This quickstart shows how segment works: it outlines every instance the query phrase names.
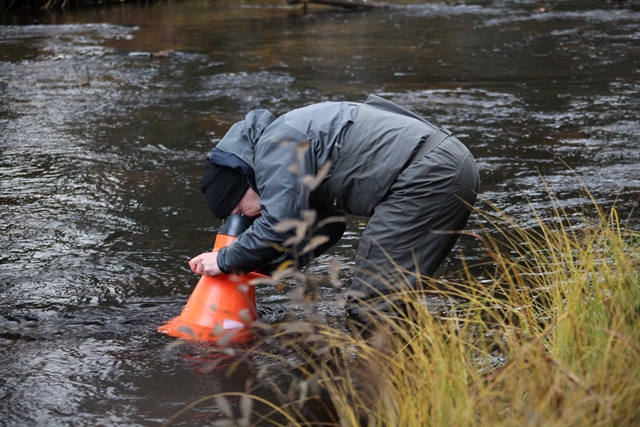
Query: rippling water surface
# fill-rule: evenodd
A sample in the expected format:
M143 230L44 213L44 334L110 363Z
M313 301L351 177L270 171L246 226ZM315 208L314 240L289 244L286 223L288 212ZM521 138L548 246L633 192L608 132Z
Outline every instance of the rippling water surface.
M638 228L637 200L640 188L640 75L640 9L635 1L618 7L597 1L563 1L550 8L534 1L429 2L364 13L313 7L307 14L280 1L194 1L88 8L61 14L4 16L0 33L0 426L159 425L189 403L214 392L240 390L264 361L257 358L230 377L200 369L209 362L198 349L164 349L173 340L156 332L156 326L179 313L197 280L187 268L187 259L211 247L219 223L208 213L197 186L204 156L230 125L252 108L267 108L276 114L313 102L330 99L363 100L368 93L379 93L455 131L474 153L482 170L481 206L488 200L523 223L536 219L532 207L544 213L550 205L549 188L567 209L590 207L584 186L603 207L616 206L631 227ZM346 284L364 220L350 217L345 239L308 270L326 278L332 256L341 259ZM257 299L264 322L304 316L303 309L288 301L293 284L283 292L260 286ZM320 309L339 323L342 314L327 278ZM184 415L176 424L200 425L217 415L211 407ZM473 260L484 256L476 241L463 238L457 249ZM455 253L442 267L441 275L461 267ZM468 228L481 229L483 219L473 216Z

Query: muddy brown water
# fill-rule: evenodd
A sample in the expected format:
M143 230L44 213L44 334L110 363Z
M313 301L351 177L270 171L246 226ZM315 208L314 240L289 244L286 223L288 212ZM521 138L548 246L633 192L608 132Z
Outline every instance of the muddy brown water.
M361 100L373 92L402 104L455 131L476 156L482 174L481 205L490 201L522 223L535 223L535 214L551 208L547 186L566 209L590 208L584 185L602 207L616 206L631 227L638 227L636 207L640 185L640 8L637 2L614 4L598 1L480 1L407 3L398 9L351 13L325 8L312 8L306 14L279 1L232 2L207 0L86 8L63 13L3 14L0 35L0 426L159 425L189 403L215 392L241 390L264 361L257 358L230 377L200 369L209 362L198 348L165 349L172 339L156 332L156 326L179 313L197 280L187 267L187 259L211 247L219 223L207 211L197 185L204 156L230 125L252 108L267 108L276 114L313 102L331 99ZM364 220L350 217L345 238L307 270L325 280L318 309L339 324L343 312L337 301L340 293L328 285L329 260L335 256L343 263L342 276L346 284ZM282 293L264 285L257 290L262 318L266 323L305 317L303 307L289 301L289 292L300 284L292 283ZM481 247L473 239L463 238L438 274L448 274L460 268L459 251L472 261L484 259ZM176 425L205 425L220 413L214 404L204 405L176 420ZM475 215L467 228L478 231L487 224ZM269 389L258 392L271 398Z

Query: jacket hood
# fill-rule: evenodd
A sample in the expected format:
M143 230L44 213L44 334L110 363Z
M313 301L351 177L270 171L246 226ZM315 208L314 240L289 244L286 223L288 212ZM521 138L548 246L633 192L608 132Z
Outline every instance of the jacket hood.
M214 151L217 149L224 152L232 154L238 157L252 169L255 169L254 153L256 144L266 128L275 121L274 115L265 109L258 109L250 112L246 115L245 120L235 123L217 145L215 149L211 151L207 157L213 161L215 156Z

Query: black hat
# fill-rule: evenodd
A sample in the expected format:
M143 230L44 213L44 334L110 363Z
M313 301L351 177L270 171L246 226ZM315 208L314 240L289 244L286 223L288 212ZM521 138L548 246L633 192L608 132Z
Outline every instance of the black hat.
M249 187L249 184L245 175L234 169L218 165L208 160L204 168L204 175L199 183L209 208L218 219L222 219L229 215L231 211L238 203L244 195Z

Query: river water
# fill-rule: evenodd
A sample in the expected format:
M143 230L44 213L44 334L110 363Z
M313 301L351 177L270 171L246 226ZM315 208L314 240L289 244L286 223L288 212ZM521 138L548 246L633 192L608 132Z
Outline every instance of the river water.
M374 92L404 105L455 132L472 150L482 171L481 206L489 202L525 224L550 207L549 190L570 210L591 206L584 188L606 209L616 206L629 227L639 228L637 204L640 187L640 8L637 1L621 5L592 0L570 0L561 2L515 1L407 2L394 9L350 13L318 6L305 12L278 0L232 1L194 1L124 4L47 14L2 15L0 41L0 426L158 426L188 404L214 392L243 390L262 361L241 366L231 377L201 369L207 354L192 348L166 349L173 339L156 332L156 327L180 312L198 279L188 270L187 259L211 247L219 224L207 210L197 186L204 156L230 126L252 108L267 108L277 115L308 103L332 99L362 100ZM339 323L343 313L337 301L340 291L328 286L329 259L336 257L343 263L342 277L347 284L364 218L349 218L346 238L308 269L322 281L320 310ZM268 323L305 316L303 308L288 299L295 282L282 291L262 285L257 291L262 320ZM438 274L446 275L460 268L459 251L472 261L482 261L483 252L475 240L464 237ZM205 425L219 413L213 404L182 415L173 425ZM474 214L467 228L478 231L488 224Z

